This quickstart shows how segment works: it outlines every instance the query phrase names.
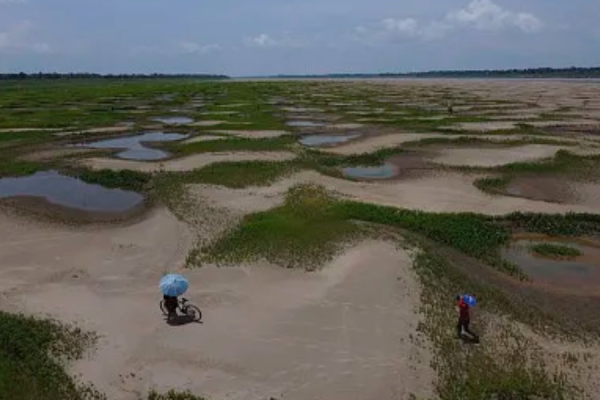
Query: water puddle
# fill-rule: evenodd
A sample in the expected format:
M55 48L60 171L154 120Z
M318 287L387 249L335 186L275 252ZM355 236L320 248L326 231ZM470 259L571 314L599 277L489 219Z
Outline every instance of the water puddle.
M43 198L50 203L70 208L89 211L119 213L128 211L140 205L144 201L144 197L139 193L117 189L111 189L95 184L90 184L75 178L63 175L55 171L37 172L30 176L0 179L0 198L8 198L26 196Z
M347 135L307 135L300 138L300 143L306 146L319 146L344 143L350 140L357 138L361 136L360 134L349 134Z
M146 142L164 142L175 141L187 138L189 135L173 133L154 132L150 132L134 136L111 139L104 140L87 144L82 144L83 147L99 149L127 149L115 155L119 158L133 160L158 160L167 158L170 154L162 150L150 148L143 145Z
M577 239L564 239L539 236L524 239L520 238L511 242L510 246L502 250L502 258L517 265L535 282L563 288L575 289L590 286L596 288L600 282L600 247ZM582 254L569 259L558 259L541 256L533 253L530 246L541 243L556 244L578 249Z
M325 123L323 122L307 120L290 120L292 121L287 121L286 124L287 125L291 127L321 127L325 126Z
M194 121L192 118L181 116L175 116L171 117L159 117L153 118L153 122L154 121L160 122L167 125L186 125L191 123Z
M342 170L343 174L348 177L360 179L388 179L394 177L396 174L396 168L392 165L386 164L381 166L375 167L347 167Z

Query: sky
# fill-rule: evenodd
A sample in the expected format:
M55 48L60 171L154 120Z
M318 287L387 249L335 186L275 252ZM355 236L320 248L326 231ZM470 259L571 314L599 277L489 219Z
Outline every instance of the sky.
M501 69L506 68L590 66L600 65L600 0L250 0L0 0L0 72L193 73L212 73L239 76L298 74L400 72L448 69Z

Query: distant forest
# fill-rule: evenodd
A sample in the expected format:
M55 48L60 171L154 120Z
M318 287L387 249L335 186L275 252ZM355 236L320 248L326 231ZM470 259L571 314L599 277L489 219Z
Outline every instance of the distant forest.
M582 67L571 67L569 68L538 68L518 69L496 70L447 70L405 73L354 74L336 74L314 75L278 75L273 77L278 78L382 78L600 78L600 67L580 68Z
M0 80L22 80L33 79L56 80L82 79L89 80L102 79L125 80L154 79L192 79L196 80L200 79L204 80L229 79L229 77L225 75L197 74L116 74L73 73L35 73L31 74L21 73L0 73Z

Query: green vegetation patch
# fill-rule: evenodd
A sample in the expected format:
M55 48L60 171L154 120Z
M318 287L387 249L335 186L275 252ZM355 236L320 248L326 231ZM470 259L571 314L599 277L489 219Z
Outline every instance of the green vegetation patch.
M334 205L333 199L320 187L308 185L293 187L288 193L284 205L275 209L246 216L238 227L204 250L206 260L229 263L234 263L248 260L253 261L263 258L271 262L291 268L300 267L310 270L315 269L317 265L332 257L338 249L340 242L360 235L361 228L349 221L345 220Z
M30 175L36 172L47 169L48 165L36 162L22 160L11 158L0 159L0 178L12 176L15 177Z
M85 387L73 381L71 377L65 372L62 360L72 360L80 358L87 347L93 343L95 339L93 335L84 333L75 328L69 328L47 320L39 320L27 317L0 312L0 398L5 399L34 400L68 400L103 399L104 397L90 387Z
M286 161L282 162L270 161L248 161L244 162L227 162L215 163L194 171L187 173L183 179L188 183L203 183L208 184L221 185L232 188L242 188L250 186L265 186L270 184L284 176L299 170L300 166L296 161Z
M534 254L540 256L551 258L574 258L582 255L582 253L579 249L569 246L551 243L537 243L529 246L530 251Z
M172 151L179 155L184 155L207 152L224 152L247 151L277 151L286 150L296 142L292 136L282 136L275 138L254 139L244 138L234 138L222 140L216 140L196 142L184 144L172 145L168 146Z
M117 188L136 191L146 191L151 183L152 177L150 174L129 170L123 170L115 171L108 169L97 170L85 169L81 169L76 171L70 171L69 174L82 180L88 183L101 185L108 188Z

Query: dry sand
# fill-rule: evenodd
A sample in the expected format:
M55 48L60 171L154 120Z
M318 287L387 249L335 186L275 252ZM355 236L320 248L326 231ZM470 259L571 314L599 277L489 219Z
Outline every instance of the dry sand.
M287 152L228 152L226 153L206 153L196 154L182 158L169 160L161 162L142 162L118 159L114 158L92 158L81 160L82 164L90 168L97 169L101 169L122 170L126 169L143 172L170 171L188 171L204 167L210 164L215 163L229 161L283 161L290 160L296 157L295 153Z
M188 125L191 126L199 126L203 127L208 126L214 126L222 124L228 123L228 121L218 120L205 120L203 121L197 121L190 124Z
M208 141L221 140L227 139L229 138L225 136L207 135L202 135L200 136L196 136L186 140L182 142L182 143L186 144L200 142Z
M474 132L486 132L500 130L507 130L516 128L516 124L522 121L495 121L493 122L472 122L456 124L451 126L443 127L445 129L449 129L462 130Z
M100 133L118 133L130 131L133 127L129 125L125 126L120 125L118 126L102 127L79 130L67 131L55 134L57 136L65 136L78 135Z
M326 176L313 171L304 171L282 179L269 187L242 189L237 190L222 188L201 189L202 194L213 204L223 203L240 213L258 206L269 208L282 202L288 189L298 184L318 184L344 197L359 201L394 207L432 212L472 212L490 215L501 215L517 211L528 212L562 213L571 212L587 212L596 213L600 212L600 205L592 199L578 199L569 204L558 204L506 196L491 196L477 189L472 183L477 179L488 175L482 174L441 173L418 178L398 181L376 182L357 182Z
M429 134L411 133L397 133L374 136L368 136L347 144L319 149L319 150L342 155L348 155L374 152L378 150L402 145L407 143L430 139L450 139L448 140L463 138L479 138L498 143L508 141L528 138L530 136L524 135L467 135L453 134L433 133ZM572 139L573 142L579 143L578 140ZM556 138L562 140L568 140L570 139Z
M272 397L299 400L322 398L345 400L349 398L407 399L410 393L430 397L435 376L429 365L430 359L427 346L415 346L410 337L417 336L419 289L408 254L388 243L365 242L338 256L320 272L310 273L283 269L267 265L245 265L234 268L217 268L210 266L185 272L192 284L185 296L202 308L205 323L173 327L166 324L157 305L160 300L157 283L163 273L177 271L191 246L190 234L185 227L166 211L158 209L149 219L131 226L83 231L62 227L42 227L0 216L0 235L11 238L0 245L0 285L4 308L75 322L84 329L96 331L101 337L96 351L87 359L76 362L71 370L94 384L112 400L134 400L153 387L163 392L174 387L215 398L262 400Z
M432 158L433 162L446 165L461 166L488 167L494 167L518 162L531 161L537 160L554 156L559 149L569 149L563 146L541 145L526 145L496 149L476 147L466 148L453 148L436 151L439 155Z
M454 137L446 134L428 134L406 133L399 133L397 134L383 135L379 136L367 137L363 139L339 146L320 149L320 150L336 154L344 155L348 155L373 152L385 148L397 146L409 142L432 138L439 138Z

